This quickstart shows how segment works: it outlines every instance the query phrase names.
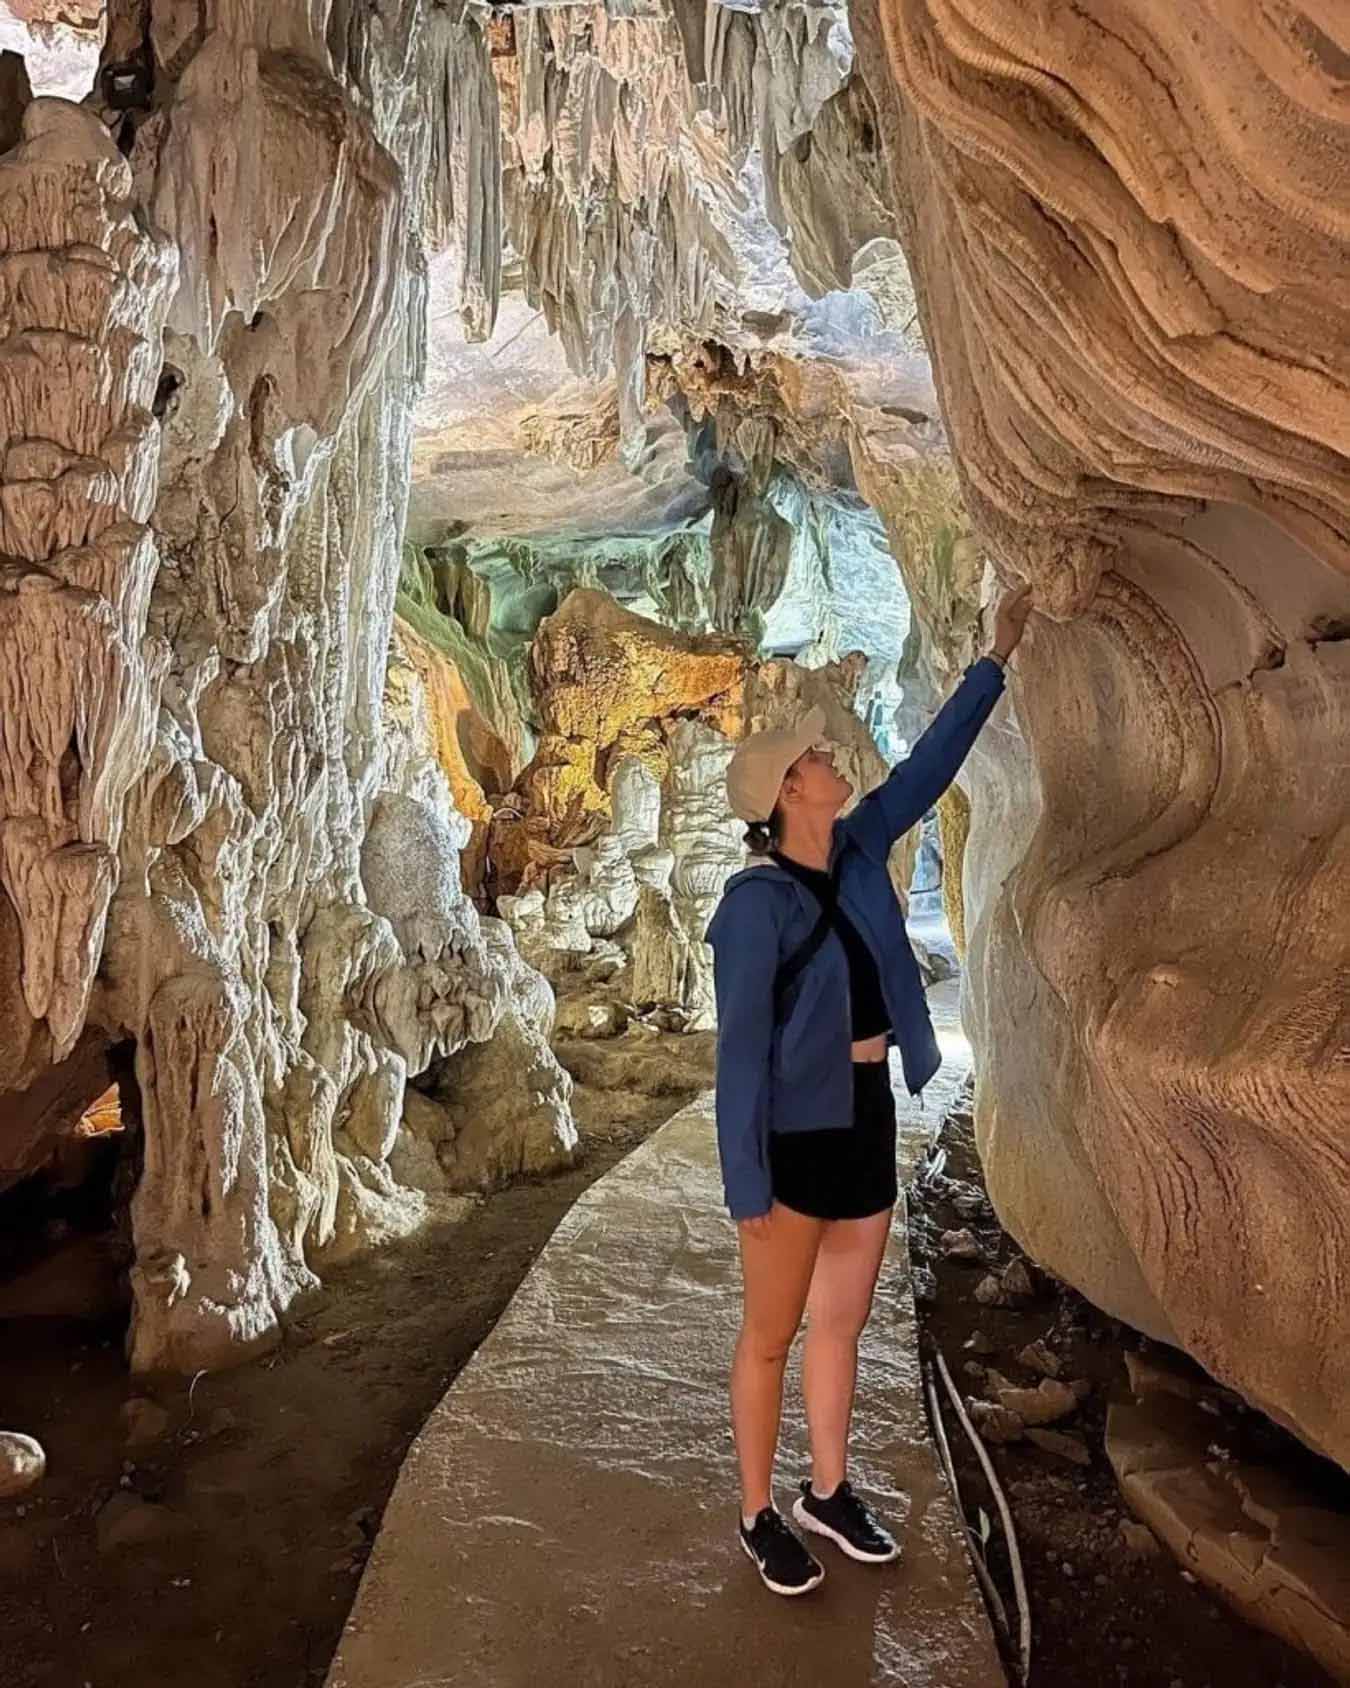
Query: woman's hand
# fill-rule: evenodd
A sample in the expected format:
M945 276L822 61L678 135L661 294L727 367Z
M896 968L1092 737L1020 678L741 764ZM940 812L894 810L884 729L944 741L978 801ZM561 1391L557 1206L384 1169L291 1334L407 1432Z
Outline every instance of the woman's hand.
M1032 589L1029 583L1004 594L997 608L992 654L1005 664L1020 642L1032 607Z
M772 1210L762 1215L737 1221L738 1227L744 1240L756 1242L766 1240L770 1234L772 1222Z

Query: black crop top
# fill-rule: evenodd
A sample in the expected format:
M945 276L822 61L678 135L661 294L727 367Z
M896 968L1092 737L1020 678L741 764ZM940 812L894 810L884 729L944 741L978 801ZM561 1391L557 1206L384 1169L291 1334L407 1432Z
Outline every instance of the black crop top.
M854 1042L874 1037L891 1030L891 1018L884 999L877 965L864 939L836 899L834 882L829 872L808 867L776 852L772 859L807 889L822 906L830 910L832 928L841 941L847 958L851 1009L851 1035Z

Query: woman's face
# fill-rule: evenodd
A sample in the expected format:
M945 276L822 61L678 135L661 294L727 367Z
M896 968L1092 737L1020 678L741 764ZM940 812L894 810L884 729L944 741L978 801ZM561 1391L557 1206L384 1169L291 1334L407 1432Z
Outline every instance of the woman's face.
M781 802L835 815L852 796L852 786L838 772L835 765L835 746L822 742L808 750L792 765L784 779Z

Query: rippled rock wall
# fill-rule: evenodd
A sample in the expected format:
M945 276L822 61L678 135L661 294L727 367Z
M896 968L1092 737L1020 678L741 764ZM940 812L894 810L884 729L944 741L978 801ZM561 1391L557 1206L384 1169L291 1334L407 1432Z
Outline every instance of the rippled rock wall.
M855 0L853 23L877 112L966 509L1004 577L1031 579L1043 610L1019 659L1011 704L976 751L965 878L970 1026L980 1053L979 1136L999 1214L1033 1255L1132 1324L1185 1346L1213 1372L1343 1464L1350 1460L1347 1261L1350 1092L1350 782L1343 777L1350 710L1349 316L1343 187L1350 158L1343 89L1350 34L1338 8L1289 0L1257 9L1115 0L1029 14L1010 0ZM949 666L965 659L979 571L972 569L936 642Z

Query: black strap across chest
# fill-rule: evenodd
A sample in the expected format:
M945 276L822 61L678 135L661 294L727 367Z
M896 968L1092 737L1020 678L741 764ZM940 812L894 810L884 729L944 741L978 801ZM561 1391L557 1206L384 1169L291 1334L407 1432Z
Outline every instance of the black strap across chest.
M828 880L828 896L822 900L818 886L818 875L808 878L806 872L793 870L798 867L788 859L775 856L774 860L799 883L803 885L820 904L820 914L808 935L797 948L779 964L773 983L774 1023L780 1026L786 1017L785 1011L792 988L824 944L834 922L838 893L838 864L831 870Z

